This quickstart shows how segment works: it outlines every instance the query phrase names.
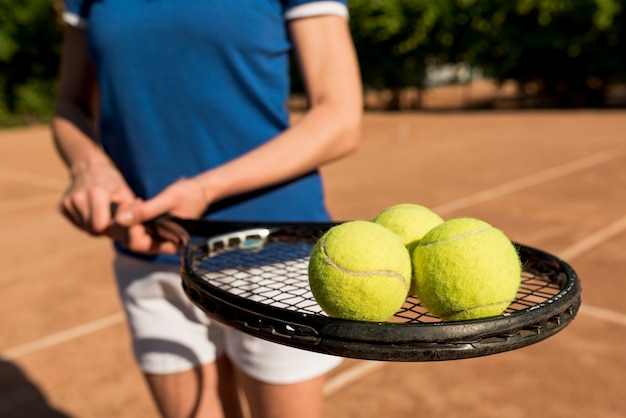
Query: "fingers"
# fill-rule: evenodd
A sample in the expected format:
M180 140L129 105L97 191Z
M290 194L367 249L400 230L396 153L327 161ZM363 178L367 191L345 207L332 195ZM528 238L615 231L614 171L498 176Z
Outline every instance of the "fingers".
M164 240L150 234L144 225L135 225L128 227L123 227L115 223L107 229L107 235L119 242L126 248L131 251L147 254L155 254L159 253L170 254L175 254L179 251L177 245L169 241Z
M96 234L102 234L112 222L110 208L110 199L109 194L99 189L97 189L92 192L91 201L91 227Z
M159 252L173 253L188 243L189 236L186 230L179 225L166 219L159 219L151 213L161 214L162 210L158 209L158 204L155 212L150 212L152 206L138 200L131 204L123 205L115 205L116 207L114 219L115 223L110 230L113 238L121 242L127 247L135 251L150 253ZM145 222L123 225L123 222L136 222L146 218Z
M131 204L125 205L119 207L115 216L115 221L123 226L129 227L133 225L142 224L152 220L164 214L168 213L171 206L167 201L157 196L153 199L147 201L137 200Z
M157 218L165 214L169 214L183 218L198 218L206 209L206 203L202 195L202 190L201 185L197 180L190 178L191 179L183 178L170 185L161 192L149 200L138 202L132 205L128 205L124 207L120 207L115 217L115 221L124 226L129 226L148 222Z
M153 253L162 252L172 254L176 253L183 240L151 234L146 228L146 224L164 214L172 214L180 217L193 218L199 217L207 207L202 197L200 183L191 179L180 179L149 200L144 201L133 196L128 188L111 189L90 185L81 184L70 189L60 204L60 212L78 227L93 235L107 235L120 242L130 250L145 253ZM112 211L112 203L117 209Z
M112 222L110 211L110 196L104 189L95 188L85 192L68 194L63 198L59 206L60 212L76 226L92 235L102 235L111 224Z

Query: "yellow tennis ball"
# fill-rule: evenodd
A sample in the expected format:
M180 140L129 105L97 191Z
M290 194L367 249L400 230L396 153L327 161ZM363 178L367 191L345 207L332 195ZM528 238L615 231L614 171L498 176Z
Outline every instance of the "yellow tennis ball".
M415 246L424 235L434 227L444 222L441 216L425 206L411 203L403 203L389 207L378 214L372 221L385 227L400 236L410 253L412 253ZM412 295L416 293L413 282L408 293Z
M521 282L521 264L519 255L513 244L503 232L480 220L471 218L456 218L448 221L431 229L418 243L412 254L414 282L421 304L444 321L473 319L500 315L514 299Z
M311 253L308 270L310 287L314 297L320 306L329 316L346 319L369 321L385 321L395 314L406 300L411 280L411 263L409 254L399 237L381 225L367 221L352 221L337 225L330 229L318 240Z
M400 236L406 246L410 248L418 240L431 229L435 226L445 222L439 215L428 208L417 204L407 203L402 203L387 208L378 214L372 221L384 226Z

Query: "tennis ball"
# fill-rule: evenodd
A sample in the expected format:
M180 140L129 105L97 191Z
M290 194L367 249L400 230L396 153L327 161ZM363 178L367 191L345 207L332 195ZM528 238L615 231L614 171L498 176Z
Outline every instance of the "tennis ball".
M403 241L409 252L412 253L414 248L422 237L431 229L436 226L445 222L439 215L428 208L420 205L409 203L403 203L389 207L378 214L373 221L387 228L398 235ZM415 285L412 281L409 291L409 295L416 295Z
M381 225L368 221L350 221L330 228L316 243L311 254L308 267L310 287L313 295L320 306L329 316L346 319L378 322L387 320L397 312L406 300L411 280L411 263L409 254L399 237Z
M415 248L412 254L414 282L421 304L444 321L474 319L499 315L505 310L515 297L521 281L521 262L516 249L513 244L503 232L480 220L471 218L456 218L438 225L425 234Z
M428 208L420 205L409 203L402 203L390 207L384 210L375 217L372 221L389 229L401 237L405 246L411 250L419 239L431 229L435 226L445 222L440 216Z

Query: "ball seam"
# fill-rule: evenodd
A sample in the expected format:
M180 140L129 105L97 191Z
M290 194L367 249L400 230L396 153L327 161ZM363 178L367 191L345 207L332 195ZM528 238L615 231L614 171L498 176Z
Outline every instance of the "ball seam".
M324 261L331 266L344 273L356 276L360 276L381 275L390 276L397 279L408 292L409 286L406 281L406 278L399 273L392 270L376 270L364 272L345 269L337 264L331 259L326 250L326 240L322 239L320 243L320 247L322 252Z
M423 243L424 242L418 242L417 247L424 247L429 246L436 245L449 242L464 238L475 234L488 231L494 229L494 228L490 226L486 227L480 229L469 231L465 233L449 238L441 240Z

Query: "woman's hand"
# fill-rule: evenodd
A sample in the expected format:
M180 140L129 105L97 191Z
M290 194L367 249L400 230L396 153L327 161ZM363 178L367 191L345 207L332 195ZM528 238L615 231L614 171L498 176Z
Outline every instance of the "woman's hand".
M117 169L111 163L102 163L95 165L73 170L71 184L63 196L59 206L60 212L77 227L94 236L105 235L113 223L110 207L113 202L126 205L131 204L136 198Z
M137 200L127 205L120 205L115 216L115 227L113 231L117 239L128 248L134 251L149 253L159 252L172 254L177 251L177 245L149 235L143 225L161 215L168 214L183 218L193 219L198 218L206 211L207 203L199 178L182 178L165 188L161 193L146 201Z
M132 251L148 254L164 253L173 254L177 253L177 246L150 234L144 223L159 215L152 216L149 211L144 217L143 206L148 203L136 198L116 168L109 164L102 164L95 167L91 167L75 172L70 186L63 197L59 206L61 213L75 225L79 228L94 236L107 236L119 242L126 248ZM174 199L180 193L184 193L187 188L180 185L188 182L182 180L167 188L174 190ZM116 208L115 213L110 210L114 203ZM198 190L200 186L196 185L194 189ZM120 222L117 218L121 218L125 222ZM132 214L130 219L127 214Z
M146 201L136 202L132 205L124 207L120 207L116 216L116 221L123 225L129 226L140 223L144 223L162 215L167 214L183 218L195 219L200 217L206 210L208 202L205 198L202 185L198 178L181 178L164 189L158 194L152 198Z

